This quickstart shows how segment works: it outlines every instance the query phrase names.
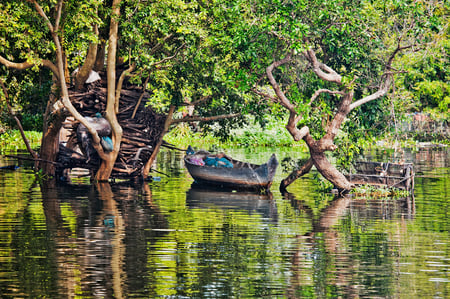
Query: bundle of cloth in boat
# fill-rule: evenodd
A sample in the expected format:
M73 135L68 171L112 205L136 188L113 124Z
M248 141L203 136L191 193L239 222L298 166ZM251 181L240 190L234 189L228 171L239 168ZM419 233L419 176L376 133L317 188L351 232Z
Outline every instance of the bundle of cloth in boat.
M222 167L229 168L233 168L233 164L227 159L225 157L215 156L211 157L210 156L206 157L204 161L207 166Z
M209 152L205 151L201 151L195 152L191 146L189 145L187 151L186 149L186 154L190 156L189 161L194 164L197 165L202 166L206 165L209 166L218 167L233 168L233 165L230 160L226 157L224 153L220 153L215 155L211 155Z

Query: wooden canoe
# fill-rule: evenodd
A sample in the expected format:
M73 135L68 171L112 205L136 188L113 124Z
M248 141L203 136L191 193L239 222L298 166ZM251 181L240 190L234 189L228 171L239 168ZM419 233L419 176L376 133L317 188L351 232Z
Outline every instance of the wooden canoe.
M413 164L407 163L402 164L386 162L379 162L361 161L353 164L356 172L345 176L352 183L356 185L370 185L378 187L391 188L396 188L411 191L414 189L414 177Z
M186 168L196 183L216 186L236 190L268 190L272 184L278 164L275 154L272 154L268 162L260 165L240 161L227 157L229 161L233 164L233 168L218 167L203 165L197 165L191 161L195 157L205 157L211 154L203 150L192 154L186 154L184 158Z

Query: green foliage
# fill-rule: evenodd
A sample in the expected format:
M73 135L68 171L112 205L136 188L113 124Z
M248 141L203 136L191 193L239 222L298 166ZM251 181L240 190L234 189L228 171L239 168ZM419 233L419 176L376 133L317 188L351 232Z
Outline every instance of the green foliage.
M417 111L432 110L445 114L444 118L448 119L450 108L450 87L449 83L450 79L448 54L450 50L450 42L448 36L450 28L448 24L448 13L449 9L448 4L443 6L439 5L435 7L435 12L425 24L430 30L427 35L429 42L426 52L418 51L399 60L396 67L405 71L397 77L397 85L399 88L395 95L395 98L397 103L396 107L401 111L413 112Z
M366 148L371 144L373 140L371 136L366 131L362 129L360 124L350 121L346 121L343 125L337 136L334 141L334 143L337 147L337 149L331 153L335 159L336 165L339 170L348 173L351 169L352 162L356 160L362 152L364 148Z
M186 148L190 145L196 148L209 148L213 145L221 144L219 140L211 135L205 134L202 132L194 132L188 124L183 123L178 125L167 134L165 135L164 140L171 144L173 144L180 148Z
M291 53L294 59L276 70L273 75L303 118L299 125L308 125L314 138L321 138L342 97L323 94L310 104L311 97L318 88L337 90L337 85L319 80L302 53L308 49L315 49L318 59L337 71L342 77L345 88L354 91L355 99L359 99L376 91L380 82L380 75L385 71L386 61L401 37L405 45L415 45L401 54L394 70L406 70L397 75L396 101L393 105L406 111L420 111L430 107L448 115L449 110L448 63L448 4L438 2L402 0L372 1L327 0L259 1L230 0L220 1L187 1L172 0L152 1L126 0L121 2L121 14L119 19L119 69L136 63L136 70L130 81L140 85L148 78L147 90L151 92L150 105L160 112L166 112L170 104L178 106L208 98L196 107L196 115L206 117L240 112L254 117L266 132L258 133L245 129L238 130L240 141L233 136L233 142L245 144L277 143L285 144L289 142L282 128L265 129L263 125L266 115L280 116L280 104L269 103L253 93L254 88L270 90L265 74L267 66ZM0 3L0 54L15 62L38 62L42 59L55 60L55 45L43 18L38 15L32 3L14 0ZM109 2L81 0L64 1L60 35L70 72L80 66L84 60L90 43L107 41L111 11ZM48 71L37 73L35 68L21 77L14 72L9 72L2 66L11 92L15 111L22 111L24 123L29 130L41 125L37 115L42 114L50 91L50 76ZM354 125L338 143L343 150L342 165L357 153L359 132L382 132L391 114L386 107L391 104L380 100L361 107L349 117ZM200 125L204 132L213 134L225 141L233 131L249 123L249 117L240 117L232 120L227 119ZM56 1L38 2L54 24ZM94 26L99 28L99 35L95 35Z
M292 138L283 127L284 120L280 120L270 117L266 117L264 121L258 122L253 118L247 120L248 125L245 125L240 128L231 130L229 134L225 135L224 138L220 138L217 133L220 129L220 124L216 124L215 127L211 126L210 130L204 130L198 131L198 126L194 131L192 127L185 123L179 124L166 135L164 139L168 142L181 147L187 147L188 144L198 148L208 148L213 145L221 146L225 144L229 145L246 146L287 146L292 144Z
M21 135L18 130L11 130L5 132L0 135L0 153L15 152L19 150L26 150L26 148ZM42 132L28 131L25 134L32 148L36 148L40 146L41 136L42 138Z
M366 186L361 186L357 187L350 192L358 198L364 198L365 200L378 199L388 200L399 199L404 199L412 194L408 191L395 188L377 188L373 186L368 185Z
M247 120L249 124L238 129L233 130L227 139L227 140L236 145L255 146L286 146L292 144L292 138L285 129L283 125L286 121L282 119L267 116L264 118L259 120L259 123L255 118Z

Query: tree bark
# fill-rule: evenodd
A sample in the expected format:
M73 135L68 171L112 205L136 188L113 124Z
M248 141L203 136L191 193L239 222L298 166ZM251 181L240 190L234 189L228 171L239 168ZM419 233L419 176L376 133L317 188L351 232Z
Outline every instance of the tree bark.
M98 45L97 50L96 59L94 65L93 70L98 72L103 70L104 68L105 57L106 51L106 43L103 41Z
M80 68L77 73L75 77L75 81L74 88L77 90L81 89L88 78L94 66L96 60L97 50L97 44L95 43L91 43L89 47L87 55L84 63Z
M281 193L285 193L287 191L286 188L296 180L300 177L308 173L311 169L314 164L312 158L310 158L302 167L298 169L293 171L288 177L282 180L280 184L280 188L279 188Z
M96 181L106 181L109 179L119 152L123 133L122 127L119 125L116 113L116 105L119 106L116 102L116 92L120 93L120 90L116 91L116 60L117 50L118 28L118 17L120 14L120 0L114 0L112 4L112 11L109 36L108 45L107 70L107 99L106 114L105 118L109 121L112 131L112 140L114 145L113 149L110 153L106 154L103 153L102 162L95 176Z
M155 160L157 155L158 155L160 148L163 142L163 138L168 131L171 124L172 124L173 119L173 114L175 110L175 105L171 105L164 125L164 129L159 139L157 144L153 150L153 152L151 156L145 165L142 171L142 175L145 180L147 178L151 168L151 166Z

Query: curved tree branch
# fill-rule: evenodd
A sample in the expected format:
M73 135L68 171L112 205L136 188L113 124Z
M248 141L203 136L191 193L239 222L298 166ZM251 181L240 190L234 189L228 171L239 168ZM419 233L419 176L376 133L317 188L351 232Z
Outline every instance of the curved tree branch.
M212 98L212 95L207 95L209 96L204 96L200 98L199 99L189 103L190 102L186 102L180 104L183 106L195 106L207 101L208 100Z
M318 61L314 51L310 49L306 51L305 55L312 65L314 73L322 79L329 82L333 82L338 84L342 84L342 77L330 67L323 63Z
M380 85L378 90L374 93L363 98L355 102L350 105L350 111L364 104L382 97L387 94L390 88L394 81L392 70L392 64L396 56L402 51L413 47L414 45L401 46L402 38L403 40L403 35L398 38L397 46L392 52L387 60L385 67L386 70L382 77L384 80Z
M164 129L154 149L153 150L152 154L142 170L142 174L143 178L147 178L148 175L150 171L152 165L163 143L163 139L165 135L168 131L170 126L173 122L173 114L175 111L176 107L175 105L171 105L166 119L164 125Z
M41 17L44 18L49 29L52 34L55 33L55 29L51 22L40 5L38 4L36 0L32 0L34 1L30 1L34 4L36 10ZM62 7L58 5L58 9L57 16L61 16L61 12L59 11L63 8ZM59 17L56 19L59 20Z
M286 57L278 61L273 62L273 63L266 68L266 73L270 83L276 94L279 99L279 103L284 107L290 111L292 113L296 113L295 108L295 107L289 100L281 89L277 82L276 81L273 75L273 70L278 67L292 60L292 53L289 53Z
M302 176L308 173L311 169L314 164L312 159L310 157L307 162L301 167L291 172L288 177L287 177L281 181L280 186L279 188L281 193L282 193L286 192L286 188L291 184L297 179Z
M290 61L292 57L292 53L289 53L286 57L278 61L274 62L266 68L266 73L270 83L276 94L279 100L278 102L289 111L290 116L286 128L296 142L304 138L309 133L309 129L307 126L303 127L299 130L297 127L297 123L300 121L304 114L298 115L298 114L294 106L286 96L276 81L273 75L273 70L278 67Z
M390 88L392 83L393 83L393 75L391 74L385 74L385 79L380 86L378 90L374 93L354 102L349 106L350 111L364 104L377 99L386 95Z
M27 62L17 63L10 61L5 58L1 56L0 57L0 63L4 65L9 68L12 68L20 70L24 70L32 67L36 65L46 67L50 69L55 75L58 79L58 81L60 77L59 74L58 69L55 64L48 60L41 60L39 64L35 64Z
M339 94L339 95L343 95L346 93L342 91L334 91L326 89L320 89L316 91L315 92L311 98L309 105L311 105L314 100L322 93L326 93L334 95Z
M57 13L55 21L54 31L59 31L59 26L61 18L62 12L63 0L59 0L57 4L57 9L56 11Z
M148 76L145 81L143 85L142 93L141 94L136 104L132 114L131 119L134 119L135 116L139 107L146 92L146 88L149 80L150 78L150 76Z
M133 72L136 66L136 64L134 61L129 67L128 69L122 72L118 80L115 93L115 113L118 114L119 112L119 103L122 87L124 81L126 77L130 76L130 73Z

